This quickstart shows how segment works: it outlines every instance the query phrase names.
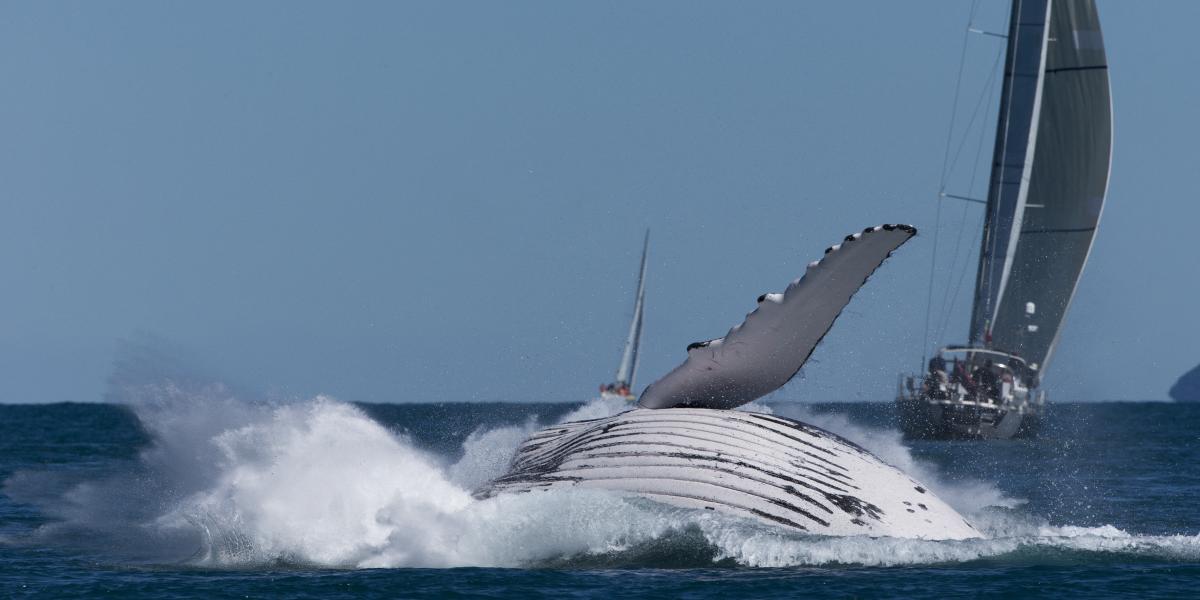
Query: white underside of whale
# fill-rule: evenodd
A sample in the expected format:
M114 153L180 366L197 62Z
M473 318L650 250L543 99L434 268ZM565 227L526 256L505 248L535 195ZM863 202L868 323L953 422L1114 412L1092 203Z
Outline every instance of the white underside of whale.
M538 432L521 445L508 473L475 493L481 497L575 487L627 493L679 507L716 511L812 534L885 536L928 539L965 539L980 535L963 517L919 483L849 441L814 426L777 416L727 410L675 408L633 410L606 418L557 425Z

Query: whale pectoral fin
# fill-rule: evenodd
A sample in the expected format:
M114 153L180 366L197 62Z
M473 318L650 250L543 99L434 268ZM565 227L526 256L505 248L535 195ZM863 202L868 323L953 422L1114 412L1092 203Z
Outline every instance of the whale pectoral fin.
M916 229L908 225L881 225L845 237L843 242L827 249L824 258L809 264L804 276L791 283L784 293L760 295L757 308L722 338L690 345L685 362L649 386L639 399L639 406L646 408L664 408L686 406L709 408L731 408L750 402L783 386L797 373L855 293L892 252L916 234Z

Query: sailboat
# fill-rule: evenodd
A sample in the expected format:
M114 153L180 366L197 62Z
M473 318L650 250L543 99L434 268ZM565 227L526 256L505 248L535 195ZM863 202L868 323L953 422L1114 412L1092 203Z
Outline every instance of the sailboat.
M902 377L896 402L902 426L909 437L1005 439L1035 432L1044 411L1045 391L1039 389L1061 338L1063 323L1089 255L1105 201L1111 164L1112 114L1106 55L1094 0L1013 0L1007 36L1007 50L987 201L939 192L939 202L949 198L982 204L985 212L968 343L943 347L923 366L924 374Z
M640 343L643 325L645 290L645 278L647 265L649 230L645 234L636 289L635 303L631 322L619 365L613 382L600 385L601 398L618 398L631 402L637 399L633 392L638 364Z

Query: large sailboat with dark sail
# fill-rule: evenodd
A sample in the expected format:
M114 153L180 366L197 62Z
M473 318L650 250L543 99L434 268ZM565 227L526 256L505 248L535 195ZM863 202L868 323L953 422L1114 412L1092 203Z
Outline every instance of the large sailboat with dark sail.
M619 398L631 402L637 399L633 392L638 365L639 353L644 316L645 282L647 263L649 231L645 235L636 288L635 301L632 317L627 337L614 381L600 386L601 398Z
M896 401L903 428L909 437L1003 439L1035 431L1044 409L1045 392L1039 389L1061 338L1063 323L1094 240L1107 193L1112 143L1112 113L1106 55L1094 0L1013 0L1007 35L1007 39L999 115L987 196L984 200L940 192L939 203L949 199L980 203L985 210L968 344L941 347L925 365L925 374L903 377Z

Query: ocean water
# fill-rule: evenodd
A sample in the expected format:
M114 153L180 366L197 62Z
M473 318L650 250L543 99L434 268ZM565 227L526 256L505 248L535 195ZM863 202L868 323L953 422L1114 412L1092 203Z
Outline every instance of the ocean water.
M355 405L328 398L277 402L245 402L219 386L188 391L166 386L145 391L129 404L0 405L0 596L7 597L409 597L796 597L939 597L967 595L989 597L1200 597L1200 406L1136 402L1054 405L1039 439L1000 442L903 442L888 404L804 405L784 402L751 406L810 422L842 434L914 476L966 515L987 537L958 542L804 536L704 511L700 514L606 493L538 494L473 500L469 490L503 471L514 447L536 427L562 420L602 416L623 408L600 400L574 404L443 404Z

